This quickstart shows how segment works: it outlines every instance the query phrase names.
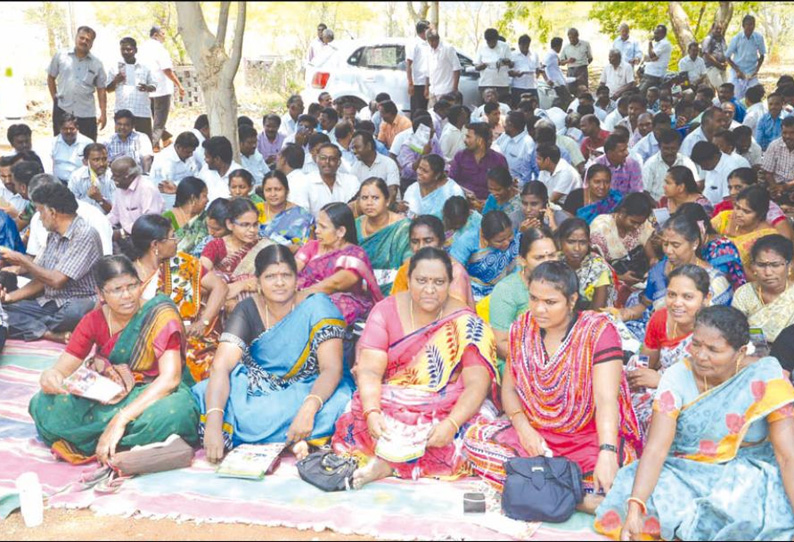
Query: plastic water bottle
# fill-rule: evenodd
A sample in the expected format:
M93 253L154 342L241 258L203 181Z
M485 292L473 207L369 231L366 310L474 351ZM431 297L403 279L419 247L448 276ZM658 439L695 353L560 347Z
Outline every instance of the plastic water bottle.
M38 477L35 472L27 472L19 476L16 481L16 487L19 494L22 515L24 522L27 527L35 527L41 525L43 521L43 497L41 485Z

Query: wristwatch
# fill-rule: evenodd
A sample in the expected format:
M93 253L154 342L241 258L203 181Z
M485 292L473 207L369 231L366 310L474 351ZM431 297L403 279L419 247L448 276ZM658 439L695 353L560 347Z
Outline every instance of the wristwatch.
M613 445L609 444L603 444L599 446L599 450L602 451L607 451L617 453L618 451L617 447Z

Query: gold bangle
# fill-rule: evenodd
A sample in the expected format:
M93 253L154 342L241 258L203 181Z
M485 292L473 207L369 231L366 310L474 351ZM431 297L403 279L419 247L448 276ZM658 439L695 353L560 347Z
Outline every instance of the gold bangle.
M365 419L365 421L368 420L369 415L370 415L376 412L382 414L382 410L379 408L369 408L371 409L367 409L363 412L363 416Z
M455 427L456 431L456 433L460 431L460 427L456 421L450 416L449 416L445 419L448 421Z
M317 395L313 394L308 394L304 400L304 403L310 399L315 399L318 401L319 405L318 411L323 409L324 403L324 402L322 398Z
M522 409L518 409L509 415L508 418L512 425L513 419L516 415L524 413Z
M216 407L215 408L211 408L206 411L205 416L206 417L210 416L208 415L214 412L220 412L223 416L225 413L224 409Z
M647 507L644 501L636 497L629 497L626 502L627 504L627 511L628 509L628 505L633 502L639 506L643 515L647 515Z

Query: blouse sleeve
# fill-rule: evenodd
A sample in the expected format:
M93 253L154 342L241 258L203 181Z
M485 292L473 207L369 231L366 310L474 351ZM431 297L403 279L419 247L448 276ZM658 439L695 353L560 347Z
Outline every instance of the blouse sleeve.
M660 350L662 341L666 338L667 312L666 310L659 310L654 312L648 324L645 337L645 346L650 349L655 350Z
M216 238L209 242L204 248L201 254L202 257L205 257L211 261L215 266L224 256L221 252L221 246L224 242L222 238L218 239Z
M219 342L226 342L234 344L244 349L264 330L259 313L253 298L247 298L240 302L232 312L225 326Z
M786 419L794 418L794 404L788 402L788 404L771 413L767 415L766 419L768 423L772 423Z
M622 361L623 357L622 342L618 333L614 325L610 323L605 328L599 337L595 346L593 357L593 365L616 360Z
M683 399L680 388L677 384L681 371L686 370L685 363L678 363L666 371L662 376L653 401L653 411L677 419L683 405Z
M300 248L295 255L296 260L301 261L304 265L309 263L312 259L316 251L317 241L310 241Z
M69 354L75 357L83 360L87 358L95 344L99 343L98 333L101 325L107 326L103 315L101 309L93 311L82 318L74 330L65 351Z
M395 298L390 298L375 305L367 319L366 324L357 345L358 349L370 349L384 352L388 352L390 340L387 322L389 318L388 311L388 303L396 303ZM395 316L396 316L396 310L394 310Z

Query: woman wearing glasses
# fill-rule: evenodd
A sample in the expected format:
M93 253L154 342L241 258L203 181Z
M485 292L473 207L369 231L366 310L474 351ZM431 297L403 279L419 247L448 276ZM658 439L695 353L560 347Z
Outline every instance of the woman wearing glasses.
M85 315L76 328L65 350L54 367L43 372L40 381L42 390L32 398L29 408L39 434L58 456L73 463L81 463L94 454L102 464L107 464L118 449L161 442L175 433L192 445L197 444L198 409L188 386L192 382L182 363L185 346L185 331L177 308L167 296L159 294L147 302L141 298L142 285L135 268L126 256L105 256L94 266L102 306ZM92 369L120 384L122 389L116 396L103 402L87 398L65 381L83 366L95 346L95 354L87 363ZM90 380L77 374L78 383L86 385Z
M248 198L234 198L229 205L226 226L230 233L222 238L215 238L206 245L201 254L201 263L204 268L220 275L229 286L227 300L238 300L257 290L257 282L254 275L254 259L261 249L274 243L268 239L259 237L259 213L254 203Z

